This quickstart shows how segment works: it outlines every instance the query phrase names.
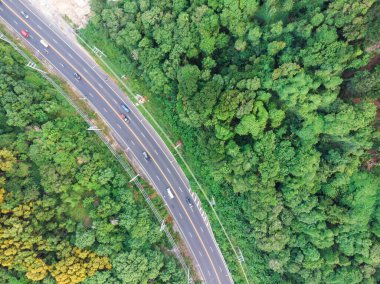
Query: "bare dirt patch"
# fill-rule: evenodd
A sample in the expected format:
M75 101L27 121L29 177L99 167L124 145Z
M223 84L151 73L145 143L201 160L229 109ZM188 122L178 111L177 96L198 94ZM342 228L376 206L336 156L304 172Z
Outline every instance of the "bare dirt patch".
M85 26L90 16L90 12L91 12L89 0L28 0L32 5L40 11L44 13L46 17L50 18L53 17L56 21L58 18L57 16L69 18L77 27L81 28Z

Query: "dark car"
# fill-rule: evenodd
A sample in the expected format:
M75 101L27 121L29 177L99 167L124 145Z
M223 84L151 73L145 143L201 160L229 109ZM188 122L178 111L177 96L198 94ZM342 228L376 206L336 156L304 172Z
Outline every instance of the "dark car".
M186 201L189 205L191 208L193 205L193 204L190 197L188 195L186 198Z
M81 76L79 74L75 72L73 75L74 75L74 76L77 80L81 80Z
M121 106L128 114L130 111L130 110L125 104L121 104Z
M144 152L142 153L145 160L149 161L151 159L149 155L148 155L146 151L142 151Z
M122 119L126 122L128 123L131 121L129 119L125 114L121 113L120 115L121 119Z

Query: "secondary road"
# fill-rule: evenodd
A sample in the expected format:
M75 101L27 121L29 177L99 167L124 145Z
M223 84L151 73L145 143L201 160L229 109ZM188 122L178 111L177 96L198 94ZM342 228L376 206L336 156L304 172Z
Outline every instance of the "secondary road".
M233 283L229 272L222 255L213 236L207 220L205 216L198 207L199 202L191 192L189 183L181 169L161 139L129 99L111 80L107 80L107 76L81 48L60 32L32 7L17 0L7 0L0 3L0 18L8 23L21 37L21 30L25 30L29 33L29 37L23 39L38 53L38 58L43 58L51 65L85 97L111 129L120 146L124 149L128 157L138 164L154 187L161 195L168 209L173 217L197 264L205 283L213 284L220 283ZM124 121L119 114L124 114L129 118L129 122ZM127 113L122 107L123 103L131 110ZM40 41L42 38L50 47L45 47ZM78 73L82 79L75 78L73 73ZM144 150L151 159L146 159L143 154ZM21 11L25 12L28 16L22 15Z

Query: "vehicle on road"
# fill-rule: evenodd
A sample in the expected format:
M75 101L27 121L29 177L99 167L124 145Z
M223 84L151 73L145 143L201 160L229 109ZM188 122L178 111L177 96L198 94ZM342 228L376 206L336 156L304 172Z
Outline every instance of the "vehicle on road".
M22 16L26 19L30 18L29 17L29 16L26 12L22 11L21 12Z
M186 201L191 208L193 205L193 204L190 197L188 195L186 198Z
M142 153L145 160L149 161L151 159L149 155L148 155L146 151L143 151Z
M49 46L47 42L45 40L41 39L40 41L41 45L42 45L46 48L50 47Z
M128 114L130 111L130 110L125 104L121 104L121 106Z
M79 74L75 72L73 75L74 75L74 76L77 80L81 80L81 76Z
M174 197L174 196L169 186L166 190L170 199L173 199Z
M29 36L29 32L25 29L23 29L22 28L21 33L25 38L28 38Z
M122 118L125 122L129 123L131 121L129 119L125 114L121 113L120 114L121 120Z

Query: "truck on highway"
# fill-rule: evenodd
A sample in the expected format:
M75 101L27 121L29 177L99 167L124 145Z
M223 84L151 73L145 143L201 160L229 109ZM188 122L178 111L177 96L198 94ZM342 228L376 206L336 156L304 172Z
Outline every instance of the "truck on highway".
M41 39L40 41L41 45L42 45L46 48L50 47L49 46L47 42L45 40Z
M174 196L169 186L166 190L167 190L168 195L171 200L172 198L173 200Z

